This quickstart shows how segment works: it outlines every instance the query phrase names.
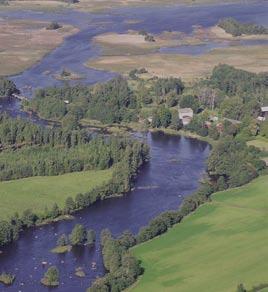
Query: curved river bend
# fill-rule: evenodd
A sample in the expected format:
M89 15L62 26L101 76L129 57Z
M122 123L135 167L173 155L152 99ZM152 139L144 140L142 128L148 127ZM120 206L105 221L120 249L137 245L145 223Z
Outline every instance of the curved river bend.
M102 229L109 228L115 236L128 229L135 233L143 226L147 224L153 217L166 210L178 208L184 196L193 192L198 186L198 182L205 170L205 161L209 153L210 148L207 143L183 137L165 135L160 133L148 133L143 136L139 133L140 139L145 139L151 148L151 161L142 168L135 185L135 190L123 197L111 199L97 203L89 208L76 214L75 220L69 221L64 221L30 230L24 233L19 241L7 248L0 256L0 262L1 270L5 270L16 274L16 280L13 286L4 289L0 285L0 291L39 291L48 291L40 285L40 280L46 269L41 266L42 261L46 261L51 265L56 265L60 269L61 283L57 291L67 292L84 291L95 277L104 273L99 245L99 234ZM82 248L76 249L65 255L51 254L50 249L54 248L59 234L70 233L76 223L82 223L88 228L93 228L97 234L97 242L94 248ZM76 267L83 267L87 277L81 279L76 277L74 273ZM97 263L97 271L91 271L91 265L93 261Z
M112 199L97 203L89 208L77 214L75 220L62 222L30 230L24 233L19 241L5 249L0 256L0 269L16 274L16 280L13 286L9 287L0 286L0 291L21 292L47 291L48 289L40 285L40 280L47 267L43 269L41 262L46 261L51 265L56 265L60 268L61 284L55 291L64 292L84 291L97 276L104 273L99 245L99 233L104 228L109 228L114 235L118 235L128 228L135 233L151 219L163 211L178 208L184 196L190 194L197 189L200 179L205 171L205 161L208 156L210 147L207 143L183 137L170 136L159 133L149 133L145 135L138 134L138 138L146 140L151 148L151 161L143 167L135 185L135 190L122 198ZM98 34L111 31L124 32L131 28L137 30L144 29L155 34L164 30L178 30L191 34L194 25L211 26L216 24L221 17L232 16L244 21L252 21L267 25L267 0L249 4L237 4L201 6L188 7L184 6L148 8L130 8L114 10L106 14L95 15L72 11L64 11L57 13L43 13L31 11L9 12L0 12L0 17L6 17L12 19L38 19L72 24L79 28L80 32L66 39L63 44L31 68L16 76L12 77L21 90L26 85L31 85L33 89L47 86L62 85L61 81L56 81L52 76L66 66L70 69L85 76L84 83L89 84L106 80L112 77L112 73L85 68L84 64L88 59L98 56L100 49L91 42L92 38ZM58 235L64 233L70 233L75 223L83 223L86 227L95 229L97 233L97 242L94 248L88 248L76 249L65 255L58 255L50 253L50 249L55 247ZM6 110L13 116L20 115L27 118L26 114L20 112L18 103L14 101L8 101L0 103L0 110ZM76 267L83 267L86 273L86 278L80 279L73 275ZM189 46L185 52L191 54L197 54L205 52L203 47L198 48ZM93 272L90 268L93 261L97 263L97 270ZM139 19L139 23L127 23L131 19ZM41 120L31 118L35 122L42 124ZM216 45L210 44L207 51ZM42 74L46 71L50 71L50 75ZM185 48L178 48L182 54ZM28 96L32 92L22 92Z

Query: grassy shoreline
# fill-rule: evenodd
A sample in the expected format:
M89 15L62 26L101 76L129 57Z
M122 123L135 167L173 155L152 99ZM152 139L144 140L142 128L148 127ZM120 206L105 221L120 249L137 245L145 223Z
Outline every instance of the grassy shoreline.
M93 188L107 182L112 176L112 169L107 169L109 170L86 171L74 173L70 173L57 176L37 177L24 178L22 179L0 182L0 196L1 200L0 207L0 219L6 219L11 216L16 212L22 213L21 212L27 209L35 210L35 212L43 212L45 207L51 208L55 202L58 204L60 208L63 208L66 198L70 196L74 198L77 193L83 193L89 191ZM50 221L43 223L45 224L50 223ZM68 218L59 218L62 219L70 219Z

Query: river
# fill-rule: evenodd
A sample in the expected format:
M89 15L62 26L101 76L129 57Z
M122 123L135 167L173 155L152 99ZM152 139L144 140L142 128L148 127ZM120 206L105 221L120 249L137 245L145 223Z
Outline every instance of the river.
M9 287L0 286L0 291L19 291L23 292L44 291L49 290L40 285L40 280L49 265L57 265L61 274L60 286L54 290L65 292L84 291L97 276L104 274L99 244L99 233L104 228L109 228L115 236L128 229L135 233L151 219L163 211L178 208L183 198L196 190L200 180L205 171L205 162L211 149L207 143L188 138L165 135L161 133L149 133L145 134L137 134L139 139L144 139L151 148L151 161L142 168L135 184L135 189L124 197L112 199L97 203L81 212L77 213L73 221L65 221L29 230L24 233L18 241L4 249L0 257L0 269L16 274L15 284ZM55 80L52 76L64 67L86 76L82 83L89 84L104 81L114 76L112 73L85 68L84 64L88 59L98 56L100 49L91 42L92 37L98 34L110 31L124 32L131 28L137 30L144 29L155 34L164 30L178 30L188 33L192 33L193 25L212 26L221 18L227 16L233 16L240 20L253 21L262 24L267 24L267 2L260 1L249 5L233 4L214 6L179 6L169 7L118 9L105 14L90 14L68 10L55 13L43 13L34 11L0 12L0 16L12 19L26 18L46 20L72 24L79 28L80 32L66 39L64 43L32 67L21 74L11 77L21 90L26 85L30 85L34 88L49 86L61 86L62 82ZM82 248L76 249L65 255L56 255L51 253L50 249L55 247L58 236L63 233L69 233L76 223L83 223L86 227L95 229L97 233L97 241L94 248ZM8 100L1 103L1 111L7 111L13 116L21 116L32 119L35 123L44 123L36 118L29 117L19 110L19 102ZM83 267L87 277L80 279L73 275L76 267ZM91 264L94 260L97 264L97 270L91 270ZM138 23L127 23L131 19L138 19ZM41 261L49 262L46 267L42 267ZM22 92L30 96L32 92ZM49 76L43 73L50 70ZM196 54L195 47L191 54ZM191 47L187 52L191 53Z
M42 267L41 262L46 261L51 265L55 265L59 268L61 277L61 284L56 290L65 292L84 291L95 277L104 273L99 245L99 234L102 229L109 228L115 236L121 234L124 230L128 229L135 233L151 219L163 211L178 208L183 198L194 191L198 186L201 177L205 170L205 161L209 153L210 148L207 143L187 138L156 133L139 134L139 139L145 139L151 148L151 160L141 170L133 191L121 198L115 198L100 202L76 214L75 220L62 222L33 229L25 232L17 242L6 248L0 256L0 264L1 270L5 270L16 274L16 282L8 288L0 287L1 291L44 291L48 290L40 285L40 281L47 267ZM96 231L98 239L94 248L79 248L64 255L51 254L50 249L55 247L58 236L63 233L69 234L76 223L82 223L88 228L92 228ZM87 277L80 279L73 275L76 267L83 267ZM93 261L97 263L97 271L91 271L91 265Z

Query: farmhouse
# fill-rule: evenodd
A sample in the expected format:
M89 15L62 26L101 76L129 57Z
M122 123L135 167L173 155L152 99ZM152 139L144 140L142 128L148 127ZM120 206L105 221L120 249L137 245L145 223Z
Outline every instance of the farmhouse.
M266 121L264 120L268 119L268 106L263 106L265 107L261 107L261 114L257 119L260 121Z
M183 125L188 125L191 121L193 117L193 110L190 108L179 108L178 111L179 116L180 120L182 120Z

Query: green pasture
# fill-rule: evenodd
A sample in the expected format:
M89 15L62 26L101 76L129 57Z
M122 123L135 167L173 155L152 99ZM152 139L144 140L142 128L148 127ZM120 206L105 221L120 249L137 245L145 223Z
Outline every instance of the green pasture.
M143 291L210 292L235 292L238 284L243 283L248 289L255 285L268 282L268 244L268 175L258 178L246 186L214 194L211 202L202 206L194 213L184 219L182 223L175 226L165 234L151 241L138 246L133 249L134 254L140 259L145 270L144 274L131 290L136 292Z

